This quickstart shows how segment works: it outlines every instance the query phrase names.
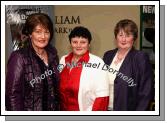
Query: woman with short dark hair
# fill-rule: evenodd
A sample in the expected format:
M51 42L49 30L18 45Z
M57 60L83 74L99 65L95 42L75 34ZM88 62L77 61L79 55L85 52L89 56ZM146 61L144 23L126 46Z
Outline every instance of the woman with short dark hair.
M69 39L72 50L72 52L67 55L63 56L60 61L60 63L64 65L64 67L60 74L61 78L60 85L60 89L61 107L60 105L61 110L66 111L106 111L108 106L109 93L108 82L107 74L106 72L102 70L102 65L103 67L104 63L102 59L90 53L89 50L91 39L92 39L90 31L87 28L80 26L74 28L71 32L69 36Z

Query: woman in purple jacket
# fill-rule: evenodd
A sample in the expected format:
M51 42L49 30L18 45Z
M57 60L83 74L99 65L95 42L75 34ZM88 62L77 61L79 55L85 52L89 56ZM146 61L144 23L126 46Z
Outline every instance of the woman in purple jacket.
M108 70L108 73L110 81L110 98L109 103L108 110L125 111L143 110L141 111L147 110L149 103L153 96L151 93L153 84L152 71L151 65L150 65L148 56L143 52L138 50L134 49L133 45L138 36L138 30L137 26L132 20L124 19L125 20L121 20L117 23L114 31L117 47L116 49L108 51L104 54L103 61L104 59L105 64L107 64L104 70Z
M58 91L59 73L57 70L58 60L57 52L55 48L50 45L50 42L53 36L53 24L51 20L48 15L41 13L37 13L29 16L26 21L25 26L22 32L28 36L28 45L25 47L13 52L12 53L8 61L7 67L6 84L6 94L5 92L6 97L5 101L6 109L12 111L42 111L59 110L59 93Z

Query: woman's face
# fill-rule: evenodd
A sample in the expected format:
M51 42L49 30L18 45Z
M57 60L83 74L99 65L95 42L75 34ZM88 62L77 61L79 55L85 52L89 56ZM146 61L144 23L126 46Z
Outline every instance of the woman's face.
M81 57L82 56L88 51L89 47L89 43L88 39L81 37L73 37L75 38L71 38L71 43L72 51L74 55L74 56Z
M31 35L30 36L33 47L36 48L41 49L45 48L48 44L50 38L50 34L49 30L45 29L42 25L37 25L34 29Z
M116 43L118 48L121 49L127 50L131 48L132 48L134 40L133 41L134 38L132 34L127 34L125 31L121 30L120 30L116 37Z

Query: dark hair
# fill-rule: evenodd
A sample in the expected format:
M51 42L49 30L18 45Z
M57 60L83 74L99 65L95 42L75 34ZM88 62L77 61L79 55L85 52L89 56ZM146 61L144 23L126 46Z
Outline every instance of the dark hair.
M27 19L26 20L24 27L22 31L22 33L28 36L31 34L32 34L33 31L36 26L40 24L45 28L49 30L50 34L50 38L49 43L53 36L53 24L50 18L47 14L41 13L35 13L30 15L29 15Z
M78 26L74 28L71 32L69 36L69 40L71 44L71 38L78 37L82 37L88 39L89 43L91 42L92 38L90 31L86 28L81 26Z
M120 20L116 25L114 31L115 37L116 39L116 37L119 32L119 31L123 29L127 34L131 34L130 33L133 35L134 39L134 41L137 39L138 35L138 28L136 24L136 23L131 20L127 19L122 19L124 20Z

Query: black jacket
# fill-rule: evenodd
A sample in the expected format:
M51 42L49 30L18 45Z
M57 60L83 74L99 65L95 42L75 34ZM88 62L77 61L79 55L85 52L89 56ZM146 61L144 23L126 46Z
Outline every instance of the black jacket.
M127 55L124 60L119 70L119 73L121 74L117 74L117 76L114 82L114 110L119 111L126 111L131 110L129 111L140 110L147 110L149 103L153 96L151 92L153 91L153 81L152 70L151 66L149 62L149 58L148 57L144 52L136 50L132 48ZM114 50L107 51L104 55L103 59L105 63L106 64L110 66L115 55L118 49L114 49ZM129 79L126 78L128 77ZM132 80L133 78L133 82Z
M7 67L6 84L6 89L5 96L6 94L5 102L6 108L7 110L20 111L28 111L26 110L32 111L37 110L35 111L50 110L59 110L59 92L58 88L59 80L59 71L57 70L58 60L57 52L55 48L49 45L45 48L48 54L48 58L49 64L48 70L44 69L41 68L45 68L40 59L36 54L34 50L30 44L27 48L24 48L13 52L10 57L8 61ZM49 76L48 73L49 69L50 71Z

